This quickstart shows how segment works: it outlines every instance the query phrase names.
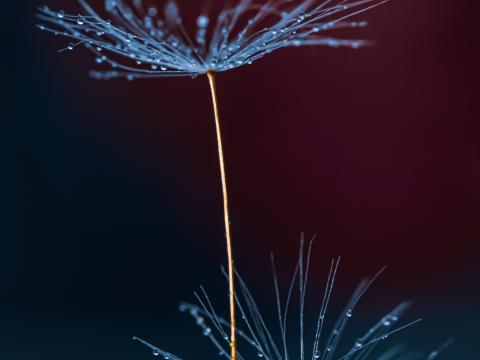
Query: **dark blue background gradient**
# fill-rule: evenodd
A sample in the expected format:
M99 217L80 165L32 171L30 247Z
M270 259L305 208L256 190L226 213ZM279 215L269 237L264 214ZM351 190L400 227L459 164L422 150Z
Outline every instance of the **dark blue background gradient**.
M392 345L402 338L410 347L428 352L453 335L458 341L442 358L473 359L478 357L479 290L480 186L477 13L472 1L396 0L366 15L371 26L353 35L378 41L376 46L359 50L322 48L286 49L256 63L218 76L230 185L236 262L274 326L274 306L268 259L271 250L277 254L282 279L286 280L295 262L300 232L318 234L313 257L314 268L307 311L310 320L319 306L330 257L343 256L331 315L338 311L359 279L388 264L388 268L366 297L353 319L349 340L403 299L417 300L404 321L422 317L424 322L390 339ZM226 310L227 291L218 267L225 262L221 199L212 111L207 78L98 82L87 77L95 59L85 50L56 54L69 40L49 36L34 29L36 1L17 1L14 15L3 13L9 28L2 51L8 65L3 72L4 104L2 122L9 127L4 177L12 182L5 186L5 233L0 251L0 359L42 359L49 360L152 359L151 352L130 340L132 335L141 336L186 359L218 356L191 319L176 310L179 300L193 300L192 290L204 283L221 310ZM71 8L65 1L50 1L50 7ZM179 2L188 13L188 1Z

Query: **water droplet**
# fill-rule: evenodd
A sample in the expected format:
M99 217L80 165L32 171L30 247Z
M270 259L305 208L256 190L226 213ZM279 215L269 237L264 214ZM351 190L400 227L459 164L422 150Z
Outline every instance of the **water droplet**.
M152 352L154 356L159 356L160 352L159 353L158 349L154 349Z
M354 49L356 49L360 48L361 44L359 43L361 42L355 41L351 43L351 47Z
M301 13L301 15L300 13L297 19L297 22L301 22L306 18L306 14L305 13Z
M316 359L320 358L320 354L317 350L314 355L315 360Z
M147 16L144 19L145 27L147 27L149 29L153 27L153 22L151 17Z
M167 67L162 65L161 67L160 67L162 71L166 71L167 69Z
M351 316L352 318L352 309L348 309L346 312L346 317L350 318Z
M211 333L211 329L208 327L206 327L203 332L203 335L206 336L210 335Z
M77 24L79 25L83 25L85 22L85 18L83 16L79 16L77 19Z
M263 353L262 352L258 352L257 356L261 358L263 357Z
M388 319L384 319L382 322L383 325L385 326L389 326L391 325L391 321Z
M333 349L329 346L329 347L326 348L326 351L329 352Z
M197 26L200 28L206 28L208 26L209 22L209 18L207 16L203 15L202 15L197 18Z
M57 17L63 19L65 14L66 13L62 10L61 10L57 13Z
M67 47L68 50L73 50L75 46L73 43L69 43Z
M153 17L157 15L158 13L158 11L156 7L150 6L152 7L149 7L148 11L148 15L151 17Z
M363 346L363 343L361 341L357 340L355 343L355 347L357 347L358 348Z

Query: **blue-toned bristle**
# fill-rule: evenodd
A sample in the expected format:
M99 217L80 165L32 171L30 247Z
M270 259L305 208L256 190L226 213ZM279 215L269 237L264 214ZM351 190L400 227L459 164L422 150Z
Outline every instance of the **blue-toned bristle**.
M193 76L210 72L222 72L252 63L278 49L291 46L321 46L358 48L367 44L364 40L339 39L323 33L342 28L357 28L367 25L362 21L350 21L350 18L386 2L378 0L329 0L325 1L305 0L297 2L278 0L263 2L251 0L238 0L236 5L224 8L216 17L206 14L198 15L196 23L196 29L192 38L183 23L179 6L175 0L166 0L162 8L152 5L145 8L143 0L105 0L105 9L110 18L103 18L84 0L78 0L85 14L68 14L63 10L55 11L45 6L40 8L37 16L43 23L37 26L41 30L69 38L69 42L59 51L74 50L80 45L84 45L95 53L96 64L108 64L113 70L95 71L91 73L97 79L107 79L122 77L129 79L183 76ZM102 56L96 53L103 50Z

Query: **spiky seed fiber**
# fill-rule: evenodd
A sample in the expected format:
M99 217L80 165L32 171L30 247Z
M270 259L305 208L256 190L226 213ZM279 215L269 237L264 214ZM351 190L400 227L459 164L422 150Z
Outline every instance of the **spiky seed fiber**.
M107 64L111 69L91 72L92 76L99 79L122 77L130 79L150 77L189 76L230 70L253 62L279 49L292 46L323 46L359 48L367 43L363 40L341 39L331 36L333 29L365 27L367 23L363 21L351 21L353 17L385 2L377 0L305 0L301 1L283 0L260 1L250 0L237 0L234 6L226 7L215 16L204 13L199 14L196 23L196 29L190 34L185 27L176 0L166 0L162 8L152 5L144 6L147 1L105 0L105 11L109 17L103 17L85 0L78 0L85 13L78 15L52 10L47 5L39 8L38 17L42 22L37 28L71 39L69 44L59 51L71 51L83 44L94 53L96 64Z

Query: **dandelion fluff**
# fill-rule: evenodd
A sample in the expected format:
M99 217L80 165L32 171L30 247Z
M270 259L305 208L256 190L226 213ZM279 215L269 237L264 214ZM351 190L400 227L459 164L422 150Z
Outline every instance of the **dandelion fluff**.
M306 0L302 1L280 0L266 1L238 0L236 5L224 8L216 17L205 13L199 14L196 23L197 29L190 34L184 27L179 7L175 0L165 1L163 10L156 6L143 6L148 1L105 0L105 10L110 18L104 18L84 0L77 0L85 11L82 15L66 14L63 10L55 11L46 6L39 8L38 17L43 23L37 26L42 30L69 38L71 42L61 51L71 51L83 44L93 52L98 64L108 64L112 69L101 71L92 71L91 76L100 79L123 77L129 79L159 77L189 76L230 70L253 62L279 49L294 46L321 46L358 48L368 43L363 40L334 38L330 35L335 29L364 27L368 24L363 21L353 21L352 18L385 2L377 0L330 0L324 1Z
M276 272L273 256L271 260L272 266L274 298L274 310L278 321L275 329L265 320L252 294L240 275L236 273L239 289L235 298L241 319L237 332L241 349L237 353L238 360L245 360L253 357L268 360L364 360L368 359L387 360L401 359L405 360L422 359L429 360L436 359L453 341L451 339L429 354L423 356L417 352L412 352L402 345L394 343L395 334L418 323L421 319L402 323L402 318L413 303L409 301L401 302L371 326L352 343L347 351L341 349L340 344L347 329L348 322L355 316L356 307L364 295L384 269L382 269L371 278L362 280L341 312L330 331L326 332L326 320L329 315L327 311L332 299L334 285L340 262L340 257L331 261L329 273L323 288L323 296L314 327L309 326L306 332L304 328L304 309L308 284L308 274L310 266L311 241L305 253L302 240L299 258L286 293L285 302L282 303L281 291ZM200 286L200 291L194 293L198 304L180 303L179 310L191 316L205 338L209 340L222 358L232 359L227 349L230 341L227 333L231 323L218 315L205 289ZM133 338L149 348L154 355L161 355L168 359L177 360L181 359L138 337ZM293 331L289 321L291 317L293 298L296 291L298 298L297 331ZM377 351L378 346L385 343L391 344L386 351ZM310 343L305 342L307 337L314 340ZM280 337L272 335L278 332ZM224 270L224 274L227 279L228 275Z

